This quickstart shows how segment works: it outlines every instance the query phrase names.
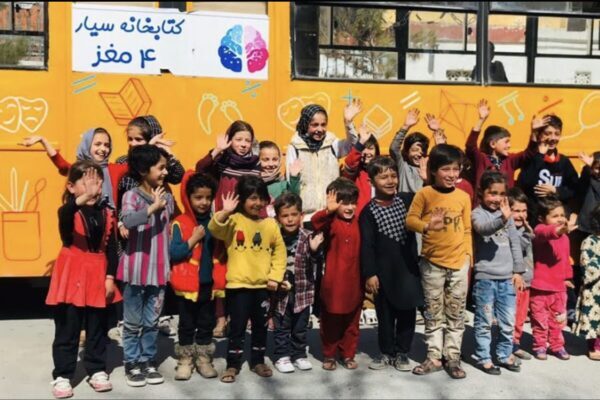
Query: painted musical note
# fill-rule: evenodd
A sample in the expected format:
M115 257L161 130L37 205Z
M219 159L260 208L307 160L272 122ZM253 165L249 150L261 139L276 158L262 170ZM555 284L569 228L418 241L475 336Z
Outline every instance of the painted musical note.
M524 121L525 115L518 105L517 100L519 94L516 90L497 100L497 105L501 107L508 116L508 125L514 125L515 119L512 114L508 109L507 104L508 103L512 102L514 106L519 113L517 117L519 121Z

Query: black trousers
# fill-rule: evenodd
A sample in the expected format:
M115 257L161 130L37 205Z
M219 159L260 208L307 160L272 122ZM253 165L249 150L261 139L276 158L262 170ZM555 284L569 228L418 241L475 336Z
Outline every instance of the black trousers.
M230 318L228 341L227 368L234 368L241 369L243 358L246 329L248 320L251 320L251 347L250 368L263 363L266 350L267 334L267 316L269 305L269 297L267 289L253 289L241 288L239 289L226 289L226 306L228 314Z
M201 284L197 300L194 302L179 296L179 321L178 330L179 344L183 346L190 345L195 343L199 345L207 345L212 342L213 332L216 323L215 310L215 304L212 298L212 284L202 285Z
M107 332L107 314L105 308L79 307L68 304L62 304L54 307L55 335L52 347L54 365L53 378L61 377L69 379L73 378L76 369L80 332L82 328L86 331L85 351L83 360L86 371L90 376L97 372L106 371L106 347L108 343Z
M378 342L381 353L395 358L399 353L409 353L415 331L416 308L408 309L404 310L395 308L386 297L381 288L378 294L375 298L375 305L378 321Z
M306 357L308 322L310 314L310 306L298 313L294 313L294 293L291 291L284 315L275 312L273 319L275 328L274 335L274 355L276 359L283 357L290 357L292 361Z

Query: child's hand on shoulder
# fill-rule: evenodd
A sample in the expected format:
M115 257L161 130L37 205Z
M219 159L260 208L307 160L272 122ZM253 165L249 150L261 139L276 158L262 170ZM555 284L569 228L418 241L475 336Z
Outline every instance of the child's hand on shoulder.
M336 212L340 206L340 204L337 199L337 192L334 190L332 190L327 193L326 205L326 209L328 214L332 214Z
M314 253L316 253L321 245L324 241L324 236L323 231L319 233L311 236L309 240L310 250Z
M481 99L477 105L478 113L480 120L486 120L488 117L490 113L490 109L488 103L486 99Z
M233 192L226 193L228 194L222 196L223 204L223 206L222 211L227 212L225 213L229 214L233 213L236 209L239 203L239 196Z
M352 122L357 115L362 111L362 103L360 99L352 99L352 101L347 104L344 109L344 119L346 123L348 123Z
M418 123L419 120L420 110L419 110L415 108L409 110L405 118L404 124L403 128L407 130Z

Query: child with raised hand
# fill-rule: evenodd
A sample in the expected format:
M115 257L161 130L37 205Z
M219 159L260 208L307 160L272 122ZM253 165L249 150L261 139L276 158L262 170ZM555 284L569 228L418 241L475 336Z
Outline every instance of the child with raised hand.
M410 207L407 218L407 229L423 235L423 242L420 265L421 279L425 300L425 333L428 349L427 360L412 370L419 376L442 370L442 356L446 361L446 370L453 379L465 378L466 374L460 364L461 343L464 332L464 324L467 289L467 279L472 257L471 210L470 201L467 194L454 188L460 173L463 152L455 146L441 143L433 148L428 160L428 168L429 180L432 184L418 191ZM444 315L446 320L446 328L443 328Z
M264 356L266 351L267 331L267 317L269 305L269 291L276 291L283 281L286 264L286 248L277 223L273 218L262 218L261 213L270 198L266 184L257 176L242 176L237 183L237 195L231 192L223 196L222 203L224 209L214 214L208 226L209 230L215 238L224 241L228 257L226 287L227 310L230 317L230 328L228 336L227 367L220 379L226 383L234 382L241 369L247 323L250 318L252 326L252 349L250 359L250 369L261 377L272 377L272 371L265 363Z
M96 392L104 392L112 389L106 367L107 320L106 305L121 298L114 284L114 278L118 264L116 230L116 218L113 210L99 202L102 192L103 175L101 167L91 161L76 161L71 167L67 175L67 185L63 198L63 203L58 212L60 234L63 246L55 263L45 304L53 306L55 329L55 334L52 349L54 365L52 394L57 398L70 398L74 394L70 382L74 376L77 362L80 333L82 325L88 337L85 344L84 366L89 376L88 382ZM85 284L80 287L80 281Z
M259 159L261 171L261 177L267 185L271 200L267 208L267 213L269 217L275 217L275 211L273 205L276 199L285 192L289 191L296 194L300 194L300 174L302 170L302 164L301 160L297 160L290 166L289 177L289 181L281 174L281 153L277 144L271 141L261 141L259 144Z
M112 140L110 135L106 129L99 127L87 130L83 135L77 150L76 156L77 160L87 160L92 161L101 166L103 173L103 180L102 195L114 209L117 205L116 201L118 194L118 182L127 174L128 168L127 164L120 165L108 162L112 149ZM29 147L37 143L41 143L45 149L49 157L56 167L61 175L66 176L72 164L63 158L59 151L56 150L47 139L42 136L31 136L24 139L21 145Z
M344 120L346 127L346 139L338 139L335 134L327 130L328 122L327 112L322 106L315 104L308 105L303 108L296 127L296 132L292 137L286 156L286 169L290 172L290 166L298 159L302 160L303 168L300 178L300 195L303 201L304 215L304 222L308 222L316 211L325 207L326 203L326 188L328 184L338 178L340 174L338 160L346 156L350 151L357 138L353 130L348 127L354 117L361 109L360 101L355 99L346 106L344 112Z
M577 228L573 221L567 221L563 205L556 197L548 196L540 200L538 206L538 224L534 230L535 237L533 241L534 267L534 274L531 287L530 305L534 355L538 360L547 360L547 343L553 355L562 360L568 360L570 357L564 346L565 342L562 331L567 321L566 309L567 295L567 287L573 287L572 279L573 273L569 258L570 253L568 233Z
M520 372L520 363L513 354L513 334L515 319L515 296L517 290L522 290L523 283L521 275L524 271L524 267L520 241L506 194L506 179L503 174L497 171L486 171L481 177L479 187L480 205L472 211L472 225L475 249L475 280L473 292L476 307L474 325L476 346L475 353L480 370L492 375L499 375L501 371L492 361L490 350L493 319L496 318L499 330L496 351L498 365L514 372Z
M170 267L169 256L169 232L170 220L174 210L173 197L165 191L164 187L167 170L168 155L164 150L152 145L142 145L133 148L129 154L130 175L139 182L139 186L125 192L122 201L122 221L130 233L125 250L120 259L117 278L124 283L124 318L123 345L126 380L128 385L135 387L163 383L164 379L157 369L156 359L157 349L158 321L164 302L165 288L169 278Z
M577 320L577 324L575 333L587 339L588 345L588 356L591 360L600 361L600 315L596 311L600 305L600 203L590 212L591 228L593 233L583 241L581 249L581 265L583 272L583 281L582 290L579 301Z
M172 228L169 252L173 266L170 278L171 286L179 298L179 319L178 334L179 342L175 346L175 353L178 359L175 380L189 380L195 367L204 378L212 378L218 375L212 363L215 350L212 333L216 323L215 308L212 291L220 284L213 279L213 263L214 241L207 227L211 217L211 208L217 183L208 175L187 171L181 185L181 197L184 207L184 213L175 218ZM219 287L222 291L225 287Z
M285 373L294 372L295 368L302 370L312 369L312 365L307 356L307 336L310 308L314 301L316 263L320 257L319 248L324 239L322 234L313 235L311 231L302 228L302 199L295 193L287 192L278 197L274 206L287 252L287 261L284 281L288 289L278 291L276 295L277 303L274 312L274 355L277 359L275 366L279 372Z
M521 359L526 360L531 359L531 355L520 347L520 343L523 331L523 327L529 312L530 294L531 282L533 278L534 261L533 256L532 241L534 236L533 231L528 222L528 199L519 187L513 187L507 191L507 194L512 215L520 242L521 249L525 270L522 275L523 284L521 288L516 290L516 303L515 322L513 340L513 354Z
M474 173L475 192L479 193L478 185L484 172L491 169L503 173L507 180L507 189L514 187L514 175L515 171L522 168L527 162L535 156L537 148L536 138L535 134L536 130L548 122L548 118L540 119L533 118L532 123L532 134L528 146L525 151L514 153L509 153L511 146L511 135L509 131L502 127L493 125L487 127L478 149L477 143L483 125L491 112L486 99L481 99L477 105L479 118L468 137L466 143L466 154L473 165L475 174Z
M356 369L358 365L355 358L359 335L359 322L363 297L360 272L360 232L356 212L358 189L353 182L345 178L338 178L327 186L327 207L314 214L311 221L315 231L324 233L325 239L326 268L320 287L321 310L320 331L322 345L323 361L322 368L329 371L336 370L336 357L338 350L342 358L342 365L347 369Z
M356 214L359 215L364 207L369 203L373 196L374 192L367 170L369 163L376 157L380 155L380 150L378 142L373 133L368 131L364 124L358 128L358 135L359 139L355 144L350 152L344 161L344 165L342 169L342 176L351 180L355 183L359 190L359 194Z
M373 361L368 368L379 370L391 365L400 371L411 371L408 355L415 331L416 308L423 305L423 296L418 265L418 257L415 234L406 228L406 217L413 195L409 193L397 193L398 181L397 164L389 157L376 157L368 166L369 176L375 188L375 197L368 204L359 217L361 240L360 259L362 274L367 292L374 295L378 322L378 340L381 357Z

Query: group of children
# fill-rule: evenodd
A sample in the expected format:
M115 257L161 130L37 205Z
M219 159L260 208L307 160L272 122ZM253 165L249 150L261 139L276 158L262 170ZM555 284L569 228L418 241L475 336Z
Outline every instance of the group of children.
M215 378L213 331L218 319L228 320L227 365L219 380L231 384L242 368L246 328L251 328L250 369L261 377L270 377L273 371L265 362L268 325L273 322L275 367L282 373L313 368L307 356L307 335L311 311L318 313L323 357L322 368L331 372L340 365L355 370L360 320L365 293L373 298L378 321L378 342L381 355L368 366L372 369L394 368L423 375L444 369L455 380L467 376L460 362L468 293L472 287L477 366L486 373L498 375L501 367L517 372L529 354L519 347L524 324L530 312L536 359L546 359L548 351L563 360L569 359L562 332L567 322L567 289L580 287L576 332L588 339L590 359L600 360L600 152L580 156L587 165L579 179L569 159L556 151L563 123L554 114L533 120L530 143L524 152L509 154L511 134L502 127L488 125L478 146L478 138L490 111L486 101L478 103L479 120L466 141L466 152L448 143L439 122L432 114L425 117L436 144L429 152L430 139L420 132L407 133L419 121L419 110L410 110L390 147L391 156L382 156L375 136L363 125L357 129L353 122L361 110L361 102L353 99L344 110L346 136L342 141L327 130L328 118L325 108L315 104L304 107L287 151L285 174L281 170L281 153L275 142L257 142L251 124L236 120L194 170L185 172L170 150L172 143L164 139L158 121L150 116L135 118L127 128L130 153L117 164L108 163L113 143L107 131L99 127L85 134L74 164L67 163L42 136L27 138L25 146L41 142L68 182L58 218L63 245L53 271L47 302L55 311L53 393L56 398L71 397L80 329L87 330L84 361L94 391L107 391L112 388L106 368L107 305L123 300L123 352L127 383L133 387L164 382L156 361L158 324L168 283L178 297L179 315L176 380L188 380L196 369L204 378ZM412 369L409 358L418 310L425 319L426 360ZM180 184L182 211L178 210L167 183ZM572 282L571 246L582 274L581 282ZM498 326L495 363L490 351L493 324ZM522 169L515 188L514 173Z

